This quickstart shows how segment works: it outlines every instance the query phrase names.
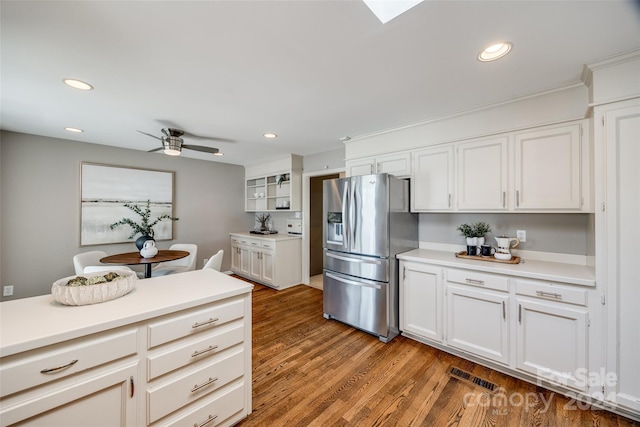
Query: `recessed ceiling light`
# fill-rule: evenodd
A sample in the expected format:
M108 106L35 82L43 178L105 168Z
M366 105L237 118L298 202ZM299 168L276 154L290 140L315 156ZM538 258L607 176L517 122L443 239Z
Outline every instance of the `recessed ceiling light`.
M221 156L225 155L223 153L218 151L218 152L212 154L215 156Z
M264 138L273 139L277 137L277 134L273 133L266 133L262 136L266 137Z
M67 131L77 133L81 133L85 131L82 129L71 127L65 127L64 129Z
M478 55L477 59L482 62L486 62L495 60L500 58L504 56L512 49L513 45L511 42L501 42L492 45L486 48L481 52Z
M87 91L92 90L93 90L93 86L83 81L75 79L74 79L67 78L62 81L67 85L74 88Z

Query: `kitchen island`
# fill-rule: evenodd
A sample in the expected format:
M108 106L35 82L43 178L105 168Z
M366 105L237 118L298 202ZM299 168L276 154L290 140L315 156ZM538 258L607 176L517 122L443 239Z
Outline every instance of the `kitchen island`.
M214 417L217 425L231 425L251 413L251 284L210 269L206 269L137 281L135 289L125 296L99 304L79 306L66 306L55 302L50 294L0 303L0 422L2 426L24 421L48 425L153 425L200 424Z

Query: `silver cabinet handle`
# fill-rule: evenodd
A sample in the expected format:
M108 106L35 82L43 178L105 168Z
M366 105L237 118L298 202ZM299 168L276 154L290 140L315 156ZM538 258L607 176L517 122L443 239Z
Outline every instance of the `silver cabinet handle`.
M502 198L502 203L503 207L506 207L506 191L503 191Z
M517 190L516 193L516 207L519 207L519 190Z
M205 382L199 385L196 384L191 390L191 392L194 392L214 383L214 382L218 380L218 378L213 378L209 377L209 379Z
M202 427L206 425L214 420L219 416L217 414L213 416L211 415L208 416L207 420L206 420L199 424L198 423L194 423L194 427Z
M518 315L518 322L521 323L522 321L522 308L521 304L519 304Z
M53 373L66 369L78 362L78 358L68 363L67 364L52 368L44 369L39 372L45 374Z
M562 299L562 295L558 293L554 293L542 291L536 291L537 296L550 297L557 299Z
M465 278L465 281L468 283L480 285L484 285L485 282L483 280L479 280L473 279Z
M505 301L502 301L503 317L503 319L507 320L506 319L506 306Z
M448 206L450 209L451 205L451 201L452 197L450 192L448 195Z
M210 324L218 321L220 319L216 318L209 318L209 320L202 322L198 323L197 321L194 325L193 323L192 327L193 329Z
M219 347L216 345L211 345L206 348L207 349L201 350L196 350L191 356L192 358L216 349Z
M378 173L382 173L382 170L380 162L377 162L376 164L377 168L376 172Z

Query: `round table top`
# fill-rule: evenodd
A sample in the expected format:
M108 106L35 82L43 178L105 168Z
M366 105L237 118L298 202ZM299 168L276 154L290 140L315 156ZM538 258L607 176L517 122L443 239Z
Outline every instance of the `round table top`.
M100 259L100 262L108 264L126 264L130 265L147 264L177 260L191 255L188 251L174 250L159 250L155 257L149 258L143 258L139 252L133 252L111 255Z

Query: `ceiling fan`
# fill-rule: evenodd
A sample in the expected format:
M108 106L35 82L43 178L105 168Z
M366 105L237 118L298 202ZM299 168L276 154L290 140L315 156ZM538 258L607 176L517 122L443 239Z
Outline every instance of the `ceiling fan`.
M159 140L162 142L162 146L148 151L153 152L163 150L165 154L176 156L180 155L183 148L212 154L218 156L224 155L217 148L187 144L184 143L183 136L200 139L221 140L221 139L209 137L201 137L173 127L168 127L160 129L164 136L160 137L144 132L138 130L138 132Z

